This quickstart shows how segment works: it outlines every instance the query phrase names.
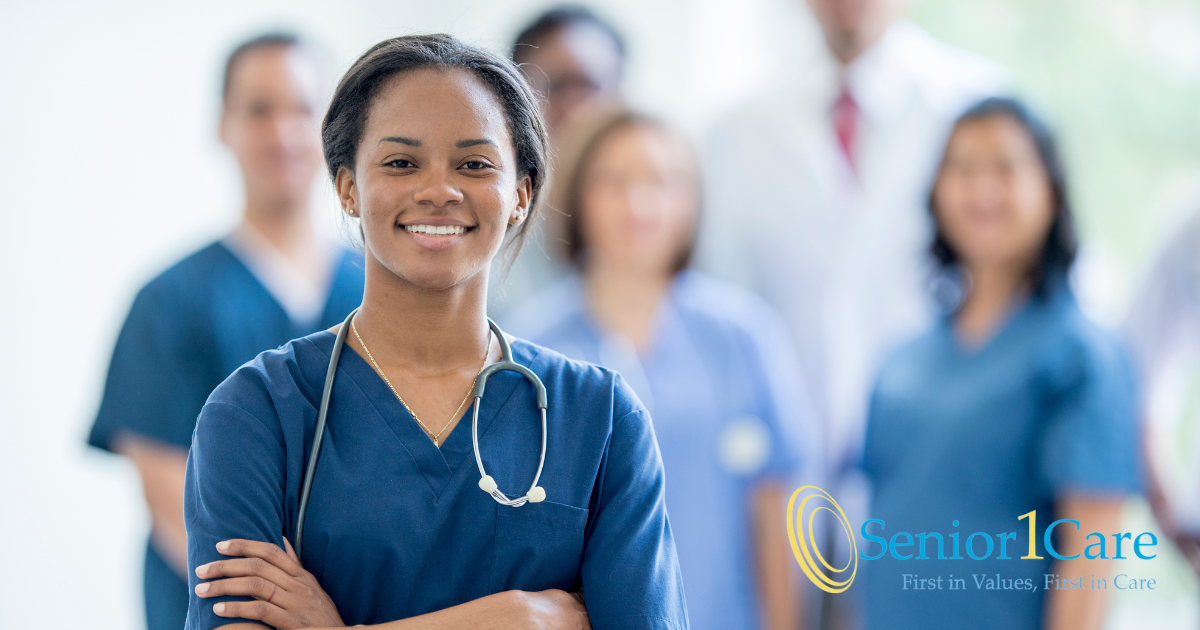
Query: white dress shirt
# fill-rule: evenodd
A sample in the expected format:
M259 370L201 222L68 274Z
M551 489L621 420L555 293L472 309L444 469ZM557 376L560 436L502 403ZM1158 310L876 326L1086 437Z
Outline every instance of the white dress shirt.
M907 21L893 25L878 42L845 67L828 55L796 70L789 80L720 121L706 137L707 193L700 254L702 267L757 291L787 319L796 340L810 395L826 428L827 463L840 468L856 456L861 443L869 394L877 367L888 350L929 323L932 311L927 289L933 267L928 252L932 229L927 208L929 188L952 123L967 107L1007 86L1008 73L996 64L941 43ZM831 112L844 85L859 109L853 169L838 143Z

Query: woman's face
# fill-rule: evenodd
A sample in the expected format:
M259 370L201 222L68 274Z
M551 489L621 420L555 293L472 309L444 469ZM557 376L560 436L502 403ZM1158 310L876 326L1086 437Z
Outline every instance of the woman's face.
M343 167L336 179L341 203L361 218L369 268L380 265L401 281L425 290L446 290L474 277L486 281L489 264L501 247L507 227L525 220L533 188L529 176L518 177L515 153L502 104L475 75L463 70L419 69L392 77L370 106L353 173Z
M601 264L607 269L658 275L667 274L692 239L699 201L694 163L686 147L668 132L650 125L632 124L609 133L593 151L590 161L583 170L580 190L581 230L590 265Z
M968 269L983 266L1000 266L1025 271L1033 266L1042 248L1054 216L1054 202L1051 184L1031 136L1024 127L1007 116L996 115L960 124L952 134L934 192L937 220L947 241Z

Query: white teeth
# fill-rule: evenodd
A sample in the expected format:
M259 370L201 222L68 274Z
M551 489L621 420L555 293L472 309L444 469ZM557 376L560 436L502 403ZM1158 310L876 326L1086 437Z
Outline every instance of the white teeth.
M443 226L421 225L407 225L402 227L407 231L413 233L420 233L430 235L457 235L465 233L468 228L461 226Z

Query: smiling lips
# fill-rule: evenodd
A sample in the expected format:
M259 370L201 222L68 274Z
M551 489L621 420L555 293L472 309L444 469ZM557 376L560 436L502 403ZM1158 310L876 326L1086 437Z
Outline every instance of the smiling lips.
M465 226L451 225L443 225L439 226L420 224L418 225L406 225L402 226L404 230L410 233L427 235L432 236L450 236L463 234L469 229Z
M436 225L428 223L417 223L400 226L416 245L426 250L441 251L447 250L466 238L466 234L474 230L476 226L454 225Z

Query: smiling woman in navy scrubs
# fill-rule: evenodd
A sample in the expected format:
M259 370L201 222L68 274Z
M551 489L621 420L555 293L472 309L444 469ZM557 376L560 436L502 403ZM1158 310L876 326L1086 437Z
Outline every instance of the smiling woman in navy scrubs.
M189 460L185 501L192 594L187 628L263 623L278 628L380 624L387 628L465 627L478 628L687 628L683 589L665 505L662 467L649 416L619 375L513 339L513 357L540 377L549 392L548 444L541 482L547 500L515 508L501 506L479 488L465 398L482 366L499 360L499 344L489 333L485 315L489 266L510 231L519 241L535 213L546 174L546 140L535 97L510 61L442 35L389 39L366 52L342 78L322 127L327 164L346 214L360 219L366 255L366 294L339 363L304 531L302 568L290 551L302 478L334 338L333 330L298 339L241 367L211 395L199 417ZM489 473L509 495L530 482L538 463L541 428L532 388L516 373L503 372L490 379L480 410L479 446Z
M885 364L877 380L867 423L865 467L875 484L871 518L880 520L865 531L886 541L933 531L943 536L945 559L937 559L937 538L929 538L923 560L920 544L883 551L877 540L860 547L864 562L867 629L917 629L1098 630L1103 622L1105 590L1045 590L1045 573L1110 580L1111 537L1106 559L1056 560L1043 545L1044 529L1058 518L1080 521L1079 532L1069 522L1055 528L1057 551L1066 558L1082 552L1088 532L1117 533L1123 499L1140 488L1135 426L1136 404L1130 366L1122 347L1081 313L1066 280L1076 250L1063 169L1050 131L1017 101L991 98L965 114L953 130L933 190L931 209L938 229L933 251L942 268L961 277L964 296L956 308L930 330L896 352ZM904 575L963 579L965 589L907 590ZM1018 517L1037 510L1037 559L1027 559L1029 520ZM1002 589L989 589L980 579L1000 574ZM1003 548L997 534L1015 533Z

